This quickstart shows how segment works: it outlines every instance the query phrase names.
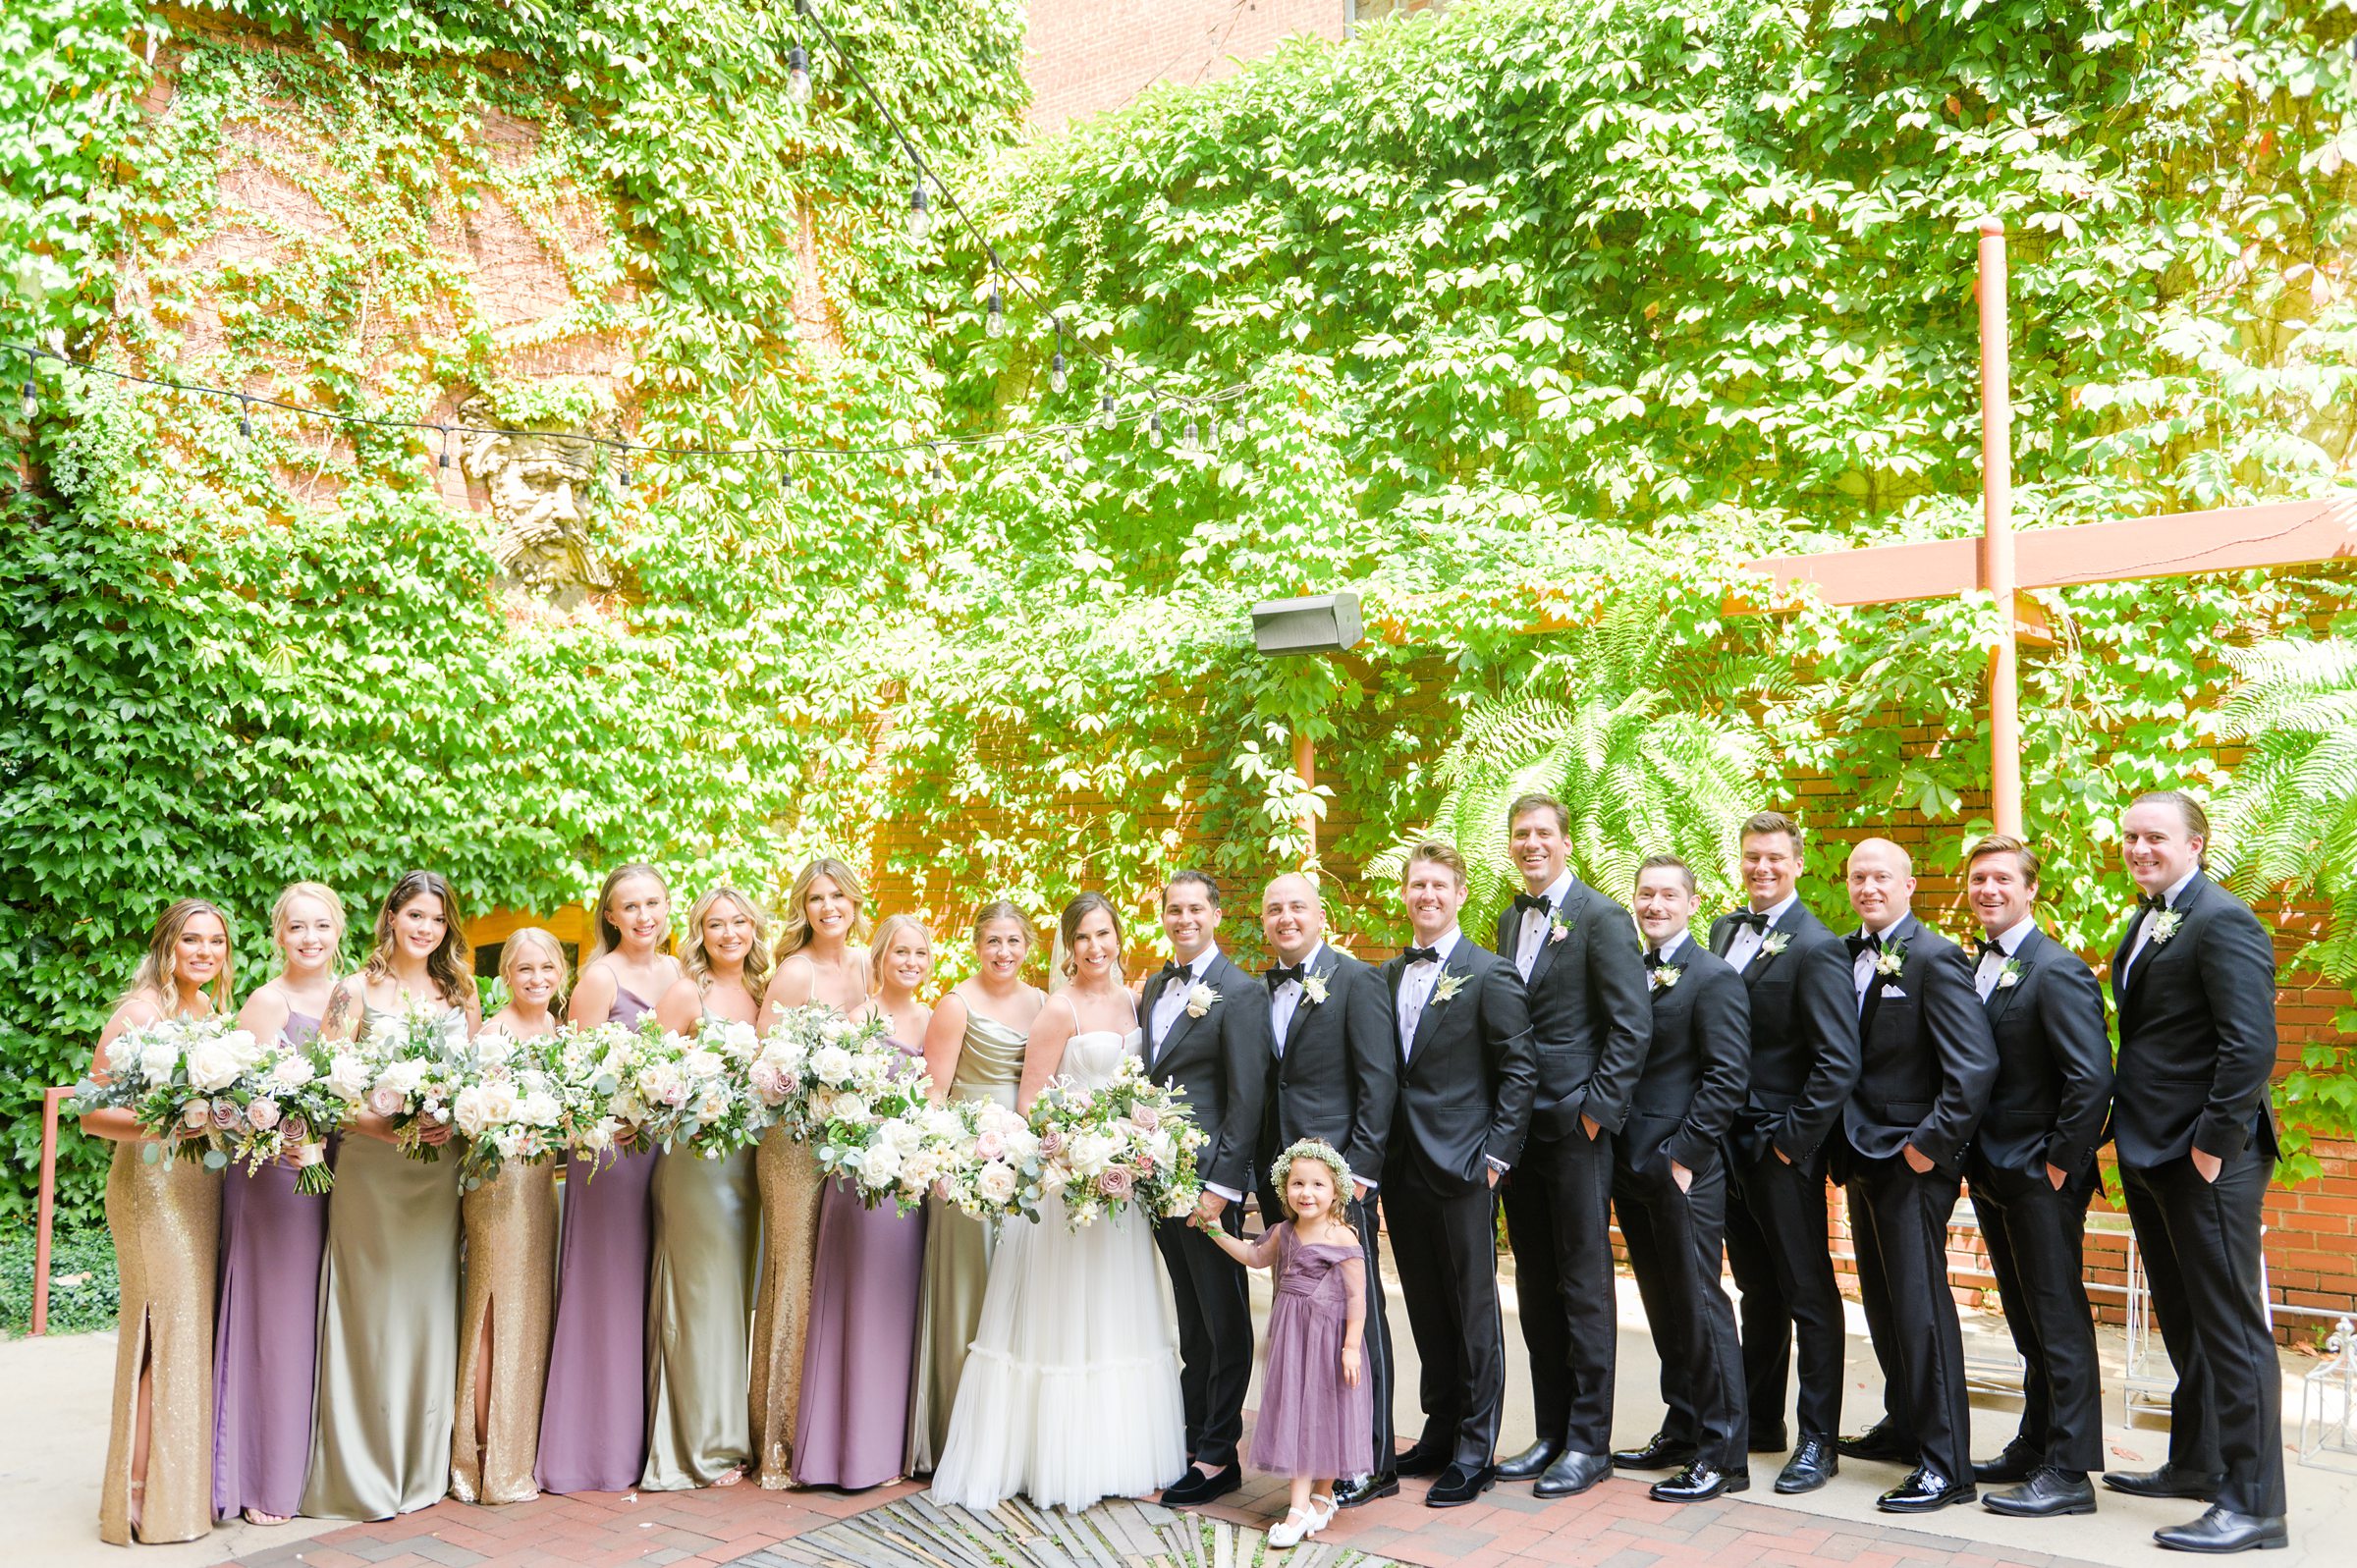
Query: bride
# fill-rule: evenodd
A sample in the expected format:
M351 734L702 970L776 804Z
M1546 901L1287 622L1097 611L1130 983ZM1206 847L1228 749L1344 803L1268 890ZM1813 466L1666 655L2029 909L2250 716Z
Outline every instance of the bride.
M1082 1509L1108 1496L1146 1496L1178 1479L1186 1467L1178 1358L1168 1297L1150 1227L1125 1207L1077 1232L1069 1228L1061 1198L1048 1197L1037 1222L1008 1221L992 1262L981 1314L931 1489L934 1502L985 1510L1019 1492L1038 1506ZM1069 983L1048 1000L1029 1033L1018 1102L1025 1110L1052 1077L1088 1087L1109 1082L1124 1055L1138 1053L1142 1034L1121 972L1122 933L1117 913L1102 895L1089 892L1069 904L1060 923Z

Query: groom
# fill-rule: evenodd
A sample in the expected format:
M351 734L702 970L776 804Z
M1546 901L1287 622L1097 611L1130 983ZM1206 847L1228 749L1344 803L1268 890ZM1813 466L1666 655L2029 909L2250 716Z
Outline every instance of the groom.
M1205 1189L1194 1215L1160 1222L1156 1239L1172 1279L1178 1317L1186 1447L1193 1468L1161 1495L1169 1505L1202 1504L1239 1488L1242 1479L1237 1447L1255 1351L1246 1273L1196 1227L1216 1224L1238 1234L1242 1194L1248 1189L1273 1048L1266 989L1218 950L1214 939L1221 913L1218 890L1209 875L1189 869L1175 875L1164 892L1162 918L1175 959L1145 985L1139 1000L1147 1030L1146 1056L1152 1080L1182 1092L1191 1116L1207 1137L1196 1162Z

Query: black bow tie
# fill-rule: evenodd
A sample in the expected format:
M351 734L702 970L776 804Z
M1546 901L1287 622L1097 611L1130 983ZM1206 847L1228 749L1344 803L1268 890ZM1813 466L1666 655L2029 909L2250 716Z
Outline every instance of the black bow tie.
M1439 948L1430 946L1408 946L1402 954L1405 964L1410 965L1425 962L1438 962L1441 956Z
M2005 955L2001 941L1985 937L1975 941L1974 945L1976 957L1976 961L1985 960L1992 952Z
M1272 994L1288 981L1297 984L1304 983L1306 976L1306 961L1290 965L1276 965L1264 971L1264 977Z
M1664 960L1662 952L1658 949L1648 949L1643 956L1644 967L1649 971L1657 969L1661 966Z
M1745 909L1733 912L1731 918L1737 927L1750 929L1765 934L1771 923L1771 916L1767 913Z
M2139 895L2138 904L2140 914L2158 911L2165 911L2168 907L2166 893L2161 894Z
M1182 980L1191 978L1192 973L1191 966L1179 964L1174 961L1166 964L1156 976L1154 983L1158 985L1177 979Z
M1844 939L1852 958L1869 950L1879 953L1883 950L1883 944L1880 935L1861 932L1850 935Z
M1514 896L1512 907L1517 914L1527 910L1533 910L1545 913L1551 913L1553 908L1552 900L1544 894L1521 893Z

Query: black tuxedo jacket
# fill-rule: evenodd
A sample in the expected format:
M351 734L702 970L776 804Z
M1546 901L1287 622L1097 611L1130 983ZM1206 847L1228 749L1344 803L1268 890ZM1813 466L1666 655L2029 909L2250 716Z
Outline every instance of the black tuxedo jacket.
M1266 986L1219 952L1201 978L1220 998L1198 1018L1181 1009L1158 1054L1151 1039L1151 1018L1162 990L1174 979L1166 973L1156 975L1143 989L1139 1009L1148 1037L1144 1044L1152 1081L1183 1091L1192 1118L1207 1137L1196 1162L1201 1179L1242 1193L1251 1191L1251 1169L1262 1120L1272 1048Z
M1542 941L1525 988L1538 1071L1530 1133L1544 1142L1570 1135L1583 1113L1611 1132L1620 1130L1644 1063L1650 1034L1651 1012L1639 939L1627 908L1573 877L1553 917L1562 935ZM1522 918L1509 903L1497 922L1493 946L1511 974Z
M2197 872L2173 905L2181 920L2165 942L2148 942L2121 984L2118 969L2134 939L2138 921L2131 920L2111 959L2119 1042L2111 1131L2122 1165L2148 1166L2184 1156L2195 1146L2220 1159L2233 1156L2256 1138L2272 1157L2278 1150L2268 1092L2276 1054L2275 955L2269 933L2246 905Z
M1780 952L1762 951L1739 973L1749 1000L1750 1074L1747 1102L1736 1116L1729 1140L1742 1160L1754 1163L1775 1147L1796 1164L1811 1159L1839 1120L1861 1071L1858 1016L1846 945L1805 906L1795 901L1767 935L1787 938ZM1711 950L1724 956L1733 940L1736 923L1731 913L1714 922L1710 935Z
M1962 950L1909 914L1885 936L1885 952L1897 944L1901 955L1896 974L1871 973L1860 1021L1861 1068L1858 1083L1843 1110L1849 1147L1871 1159L1894 1158L1910 1143L1946 1174L1959 1174L1963 1155L1987 1108L1999 1063L1997 1048L1973 981L1972 966Z
M1314 1000L1305 988L1290 1017L1283 1050L1272 1069L1276 1149L1263 1151L1264 1161L1301 1138L1321 1138L1343 1154L1354 1177L1378 1183L1398 1091L1400 1061L1391 999L1375 969L1327 944L1310 962L1309 978L1323 983L1325 1000Z
M1395 1178L1403 1160L1418 1159L1440 1185L1487 1185L1491 1158L1509 1167L1519 1159L1529 1129L1538 1069L1524 989L1513 965L1459 936L1434 988L1456 976L1457 990L1451 1000L1426 1003L1402 1068L1387 1159ZM1397 955L1382 965L1381 975L1395 1007L1406 960ZM1392 1049L1398 1051L1396 1025Z
M1676 1162L1696 1171L1710 1168L1738 1108L1744 1104L1750 1072L1749 1010L1745 988L1733 968L1689 937L1656 976L1674 969L1675 981L1652 989L1651 1044L1618 1150L1632 1169L1664 1151Z
M1974 1159L1996 1168L2042 1177L2049 1162L2076 1176L2088 1171L2100 1147L2112 1093L2113 1071L2101 992L2086 963L2035 927L2025 937L1984 1003L2000 1059L1995 1085L1975 1140Z

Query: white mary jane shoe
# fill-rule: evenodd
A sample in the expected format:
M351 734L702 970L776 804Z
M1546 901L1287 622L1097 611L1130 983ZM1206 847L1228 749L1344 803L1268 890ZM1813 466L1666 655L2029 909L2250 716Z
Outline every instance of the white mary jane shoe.
M1317 1528L1317 1510L1313 1507L1308 1510L1288 1510L1287 1517L1268 1532L1266 1539L1267 1545L1273 1549L1287 1549L1296 1544Z
M1305 1533L1314 1536L1321 1533L1334 1522L1340 1511L1340 1505L1331 1494L1313 1494L1310 1503L1311 1518Z

